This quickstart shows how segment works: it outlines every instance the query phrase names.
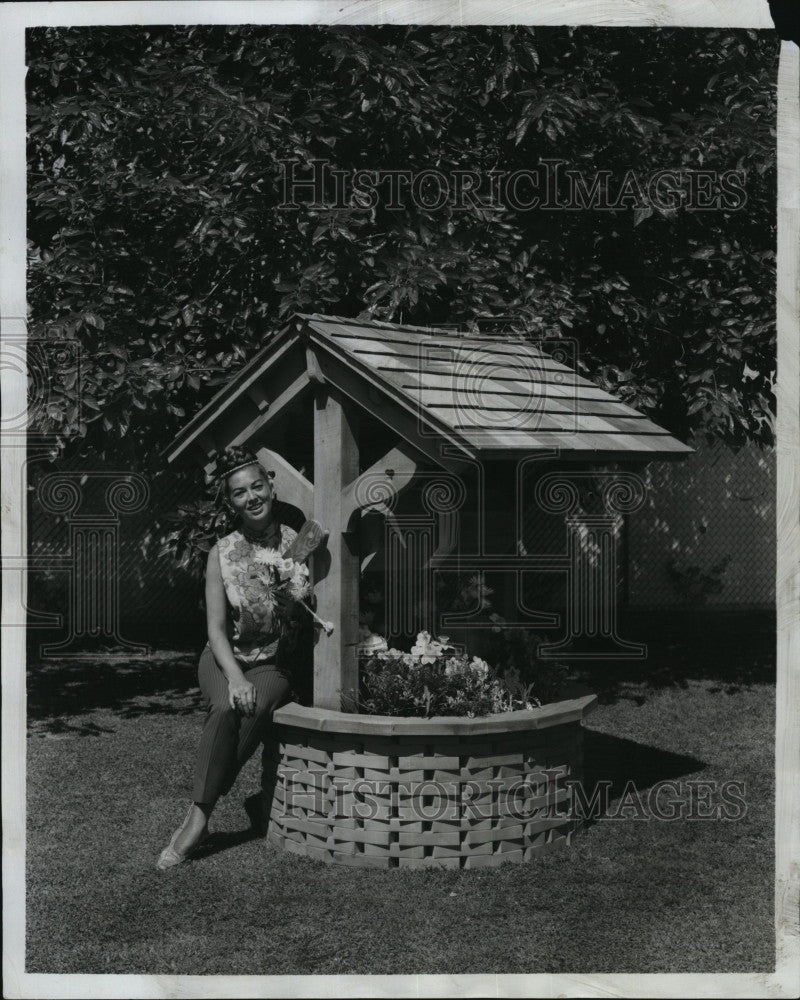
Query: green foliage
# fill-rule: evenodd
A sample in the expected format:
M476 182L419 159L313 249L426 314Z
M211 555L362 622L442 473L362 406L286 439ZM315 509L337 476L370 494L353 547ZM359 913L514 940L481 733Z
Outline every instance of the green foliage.
M224 511L220 511L212 501L199 502L180 505L175 513L167 515L167 530L163 538L160 555L169 556L183 569L187 570L199 580L205 572L205 562L207 555L220 535L226 533L226 528L230 528Z
M544 704L560 699L571 677L570 667L561 661L539 658L538 647L548 641L547 637L531 629L506 627L505 619L495 610L491 601L492 589L486 585L482 574L464 573L457 576L447 589L442 579L438 577L437 613L473 611L479 606L484 623L494 623L478 647L480 656L490 663L492 673L509 705L522 708L528 703ZM382 650L372 656L361 657L362 699L357 710L375 714L424 714L429 692L436 692L437 714L481 714L491 700L485 693L482 701L473 690L469 695L470 705L461 712L448 711L447 697L462 697L445 682L439 667L432 672L412 662L409 654L396 651L388 659ZM366 587L362 576L359 623L365 633L381 633L385 627L383 620L385 590L379 581L371 580ZM391 709L397 698L408 712Z
M530 629L512 628L503 628L501 616L494 614L489 616L498 623L497 629L491 632L486 655L491 661L511 692L516 698L531 691L542 704L560 699L570 677L570 667L557 660L543 659L538 656L538 646L547 642L547 637Z
M453 27L134 27L31 30L28 40L30 336L80 340L80 371L70 372L39 427L76 446L155 470L160 446L298 309L423 323L457 323L474 326L484 317L506 316L511 327L533 336L577 338L583 370L679 435L703 431L733 443L770 442L774 361L775 37L750 31L666 31ZM334 212L302 203L296 212L280 208L282 160L307 163L322 158L338 169L516 170L559 158L567 168L647 176L662 168L746 171L746 207L739 211L633 210L560 212L408 207L400 213L380 204Z
M434 639L426 632L421 632L410 652L387 648L384 641L379 649L373 648L359 656L359 698L347 705L351 710L366 714L415 717L450 716L476 717L534 707L538 702L529 690L522 690L516 684L513 691L479 658L456 653L445 637Z

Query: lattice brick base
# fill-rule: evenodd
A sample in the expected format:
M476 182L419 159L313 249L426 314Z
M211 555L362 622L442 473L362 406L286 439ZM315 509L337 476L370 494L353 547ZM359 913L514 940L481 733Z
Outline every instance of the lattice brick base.
M581 777L582 718L597 701L591 696L535 710L481 719L394 719L344 714L289 705L275 713L279 751L268 834L270 842L287 850L327 862L359 866L472 868L520 862L569 844L577 823L566 815L569 797L567 781Z

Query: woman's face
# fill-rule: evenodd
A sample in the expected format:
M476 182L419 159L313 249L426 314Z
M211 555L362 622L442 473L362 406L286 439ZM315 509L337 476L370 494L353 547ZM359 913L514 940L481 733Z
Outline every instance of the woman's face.
M252 465L233 473L227 480L228 497L234 512L240 515L245 526L256 532L266 527L270 519L273 493L271 485L262 469L257 465Z

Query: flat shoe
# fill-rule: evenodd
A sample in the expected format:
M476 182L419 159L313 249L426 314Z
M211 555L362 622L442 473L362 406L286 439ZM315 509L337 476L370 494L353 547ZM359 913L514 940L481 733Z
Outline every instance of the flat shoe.
M203 833L197 843L187 853L182 854L175 849L175 843L179 835L183 828L183 824L174 832L169 844L161 853L156 863L156 868L163 871L187 861L195 854L200 847L207 839L209 835L208 829Z
M305 560L321 543L326 534L320 523L312 519L305 521L295 538L283 554L283 558L290 558L297 562Z

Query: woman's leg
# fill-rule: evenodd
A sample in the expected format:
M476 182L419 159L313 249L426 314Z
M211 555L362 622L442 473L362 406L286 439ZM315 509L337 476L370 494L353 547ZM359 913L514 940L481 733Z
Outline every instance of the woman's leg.
M201 656L198 669L199 685L205 700L207 711L196 759L193 793L194 802L177 834L172 846L179 855L185 855L198 845L207 833L209 818L220 795L227 786L229 772L236 767L236 751L238 742L239 718L228 702L228 684L210 649L206 647Z
M201 658L199 673L201 689L206 698L208 709L197 757L193 797L196 803L213 806L219 797L229 792L239 772L268 734L273 711L288 700L291 692L291 682L271 664L257 666L245 671L245 678L256 687L256 708L253 716L244 716L230 708L228 701L228 685L210 650L206 650Z
M252 756L259 743L264 742L261 758L261 791L247 798L244 804L253 829L262 836L266 834L277 772L278 760L278 745L272 733L271 721L274 710L290 700L292 689L291 681L272 666L255 668L245 675L257 688L257 719L245 720L242 725L238 755L239 768ZM252 721L253 726L246 725Z
M273 711L288 700L291 692L291 682L271 665L259 666L245 671L245 676L256 688L256 710L253 716L242 716L228 704L228 682L208 647L201 656L198 673L200 687L208 706L196 760L193 796L194 802L172 846L180 854L188 854L207 833L208 820L219 797L229 791L242 767L267 735Z
M198 673L199 685L205 700L207 709L196 760L193 793L194 803L205 805L212 809L218 798L229 790L238 771L237 762L237 750L240 733L240 714L230 707L228 681L216 661L211 650L207 646L200 659Z
M269 664L255 667L245 672L245 676L256 688L256 711L252 717L245 717L241 721L237 751L236 774L253 754L261 743L265 744L264 760L272 756L270 733L273 712L287 702L290 698L292 687L291 682L285 674L275 669L274 665Z

